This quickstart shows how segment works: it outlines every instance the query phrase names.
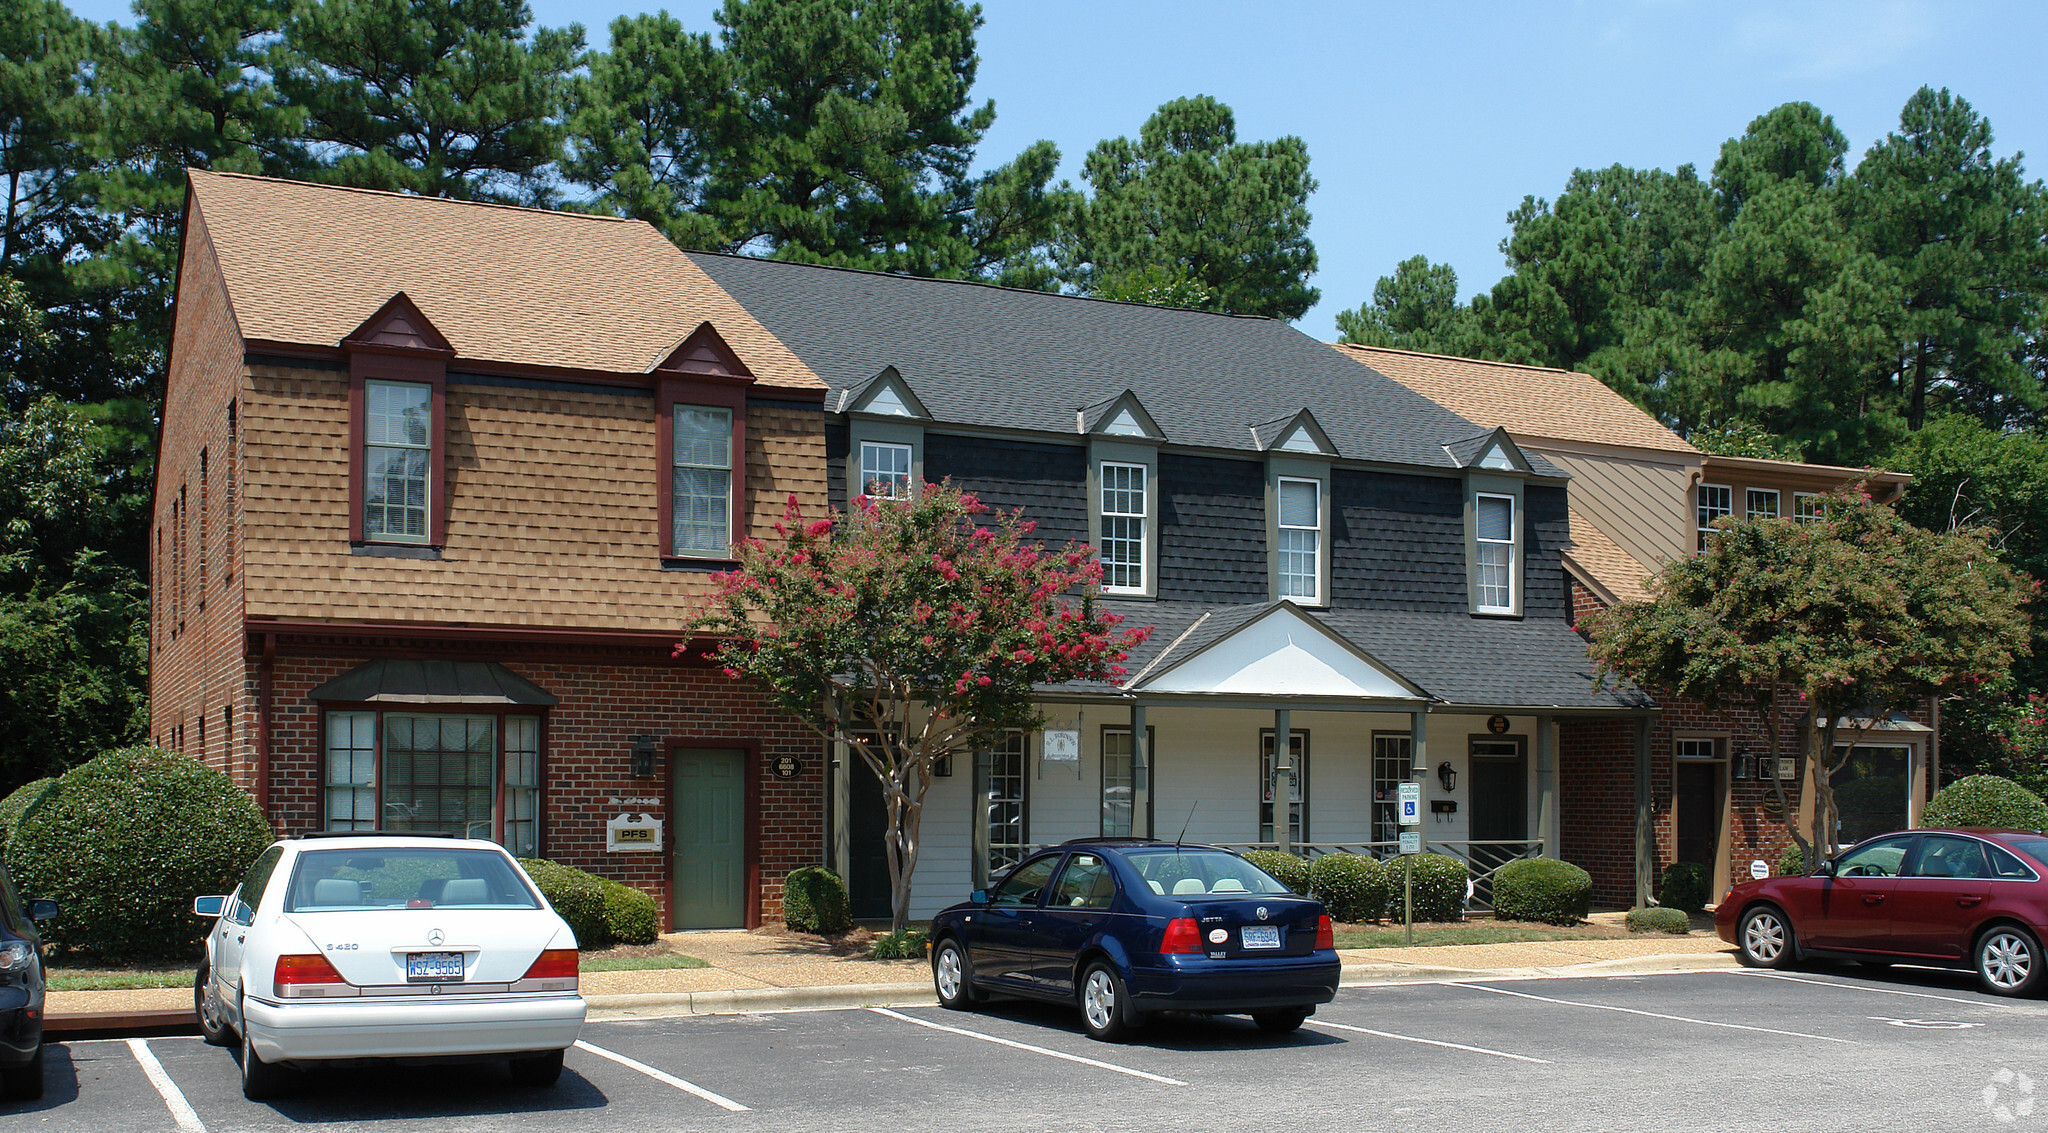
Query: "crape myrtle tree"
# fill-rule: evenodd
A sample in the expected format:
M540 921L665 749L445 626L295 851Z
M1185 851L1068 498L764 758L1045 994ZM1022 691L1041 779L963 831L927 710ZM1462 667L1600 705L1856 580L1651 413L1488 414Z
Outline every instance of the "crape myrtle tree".
M927 484L908 502L856 497L848 511L806 521L793 495L773 541L749 539L735 546L738 568L718 576L717 588L692 630L724 638L711 653L730 677L761 687L782 709L829 740L845 742L882 782L894 932L906 928L923 803L937 762L947 757L966 759L998 742L1005 731L1041 724L1033 698L1034 685L1116 678L1128 650L1144 640L1150 629L1118 629L1121 618L1096 603L1101 571L1092 549L1074 543L1057 550L1029 540L1034 526L1015 512L998 512L948 484Z
M1803 523L1785 518L1721 524L1701 555L1674 560L1655 578L1650 601L1621 604L1584 619L1598 681L1617 676L1652 690L1700 700L1710 708L1750 707L1762 718L1772 759L1792 740L1799 778L1812 792L1809 830L1802 831L1780 780L1770 777L1788 828L1810 864L1833 849L1838 816L1830 777L1844 766L1864 727L1921 701L2003 679L2016 658L2029 650L2029 626L2022 605L2036 584L2003 563L1980 528L1961 526L1938 532L1916 527L1857 485L1828 495L1824 519ZM1806 710L1791 730L1780 723L1787 712Z

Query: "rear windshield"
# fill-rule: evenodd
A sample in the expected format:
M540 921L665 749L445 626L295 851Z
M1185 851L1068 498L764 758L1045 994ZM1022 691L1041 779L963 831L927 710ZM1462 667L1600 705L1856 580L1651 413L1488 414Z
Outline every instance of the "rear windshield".
M2012 838L2008 844L2026 854L2036 862L2048 867L2048 838L2029 837L2027 838Z
M314 850L299 855L285 906L292 913L374 909L491 908L537 909L540 902L506 855L486 849L424 848Z
M1241 896L1249 894L1283 894L1289 892L1286 887L1244 858L1221 850L1165 847L1157 850L1127 851L1125 856L1154 893L1191 899Z

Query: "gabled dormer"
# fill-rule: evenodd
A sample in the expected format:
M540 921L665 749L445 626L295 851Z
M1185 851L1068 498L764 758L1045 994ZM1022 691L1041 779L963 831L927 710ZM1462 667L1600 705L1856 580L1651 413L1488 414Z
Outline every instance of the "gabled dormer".
M1474 614L1518 617L1524 610L1528 538L1524 487L1529 476L1542 474L1502 427L1443 444L1445 449L1465 472L1464 518L1468 591Z
M924 481L924 428L932 416L915 391L894 365L887 366L869 380L840 391L836 410L849 415L849 439L846 474L850 497L863 495L877 499L908 499Z
M456 350L423 311L400 290L340 341L349 369L349 541L356 554L436 557L447 533L446 367Z
M1444 449L1461 468L1513 474L1529 475L1536 473L1528 457L1513 440L1506 428L1502 427L1443 444Z
M665 564L684 567L730 562L732 545L745 529L746 441L746 395L756 376L712 324L706 320L649 369L655 380L657 466L655 470L661 528L661 555Z
M1256 444L1263 451L1326 457L1336 457L1336 448L1309 409L1303 408L1298 413L1250 426Z
M1158 592L1158 543L1159 509L1158 452L1165 435L1133 391L1127 388L1119 394L1076 408L1076 430L1088 437L1089 540L1098 550L1105 593L1131 597L1155 597Z
M1127 389L1114 397L1077 409L1077 431L1087 435L1131 438L1155 442L1163 441L1166 437L1132 390Z
M1310 606L1327 605L1330 591L1331 465L1337 449L1306 406L1295 413L1250 426L1255 443L1265 452L1265 496L1268 596Z
M753 373L730 347L709 321L702 323L649 371L661 377L682 376L751 383L754 379Z

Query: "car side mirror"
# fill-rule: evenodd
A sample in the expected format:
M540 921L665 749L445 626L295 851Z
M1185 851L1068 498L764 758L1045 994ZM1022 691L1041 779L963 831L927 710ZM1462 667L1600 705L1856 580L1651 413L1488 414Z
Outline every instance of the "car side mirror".
M975 889L970 895L970 902L979 905L987 905L990 901L990 892L986 889Z
M221 914L227 899L224 895L199 896L194 899L192 911L194 916L218 918Z
M36 899L29 902L28 909L29 916L33 921L40 922L51 920L59 914L59 907L55 901L47 899Z
M1837 862L1831 858L1821 862L1815 871L1816 876L1831 877L1837 876Z

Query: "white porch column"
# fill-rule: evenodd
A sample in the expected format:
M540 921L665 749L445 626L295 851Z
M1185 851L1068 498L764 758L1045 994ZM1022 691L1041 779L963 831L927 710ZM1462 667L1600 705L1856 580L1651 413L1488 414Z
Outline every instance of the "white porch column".
M1150 813L1151 797L1149 783L1150 757L1146 705L1133 700L1130 713L1133 753L1132 780L1132 830L1134 834L1153 835Z
M1431 771L1427 749L1427 712L1423 710L1411 711L1411 778L1415 783L1426 786ZM1420 836L1423 850L1427 850L1427 824L1420 824L1414 828Z
M1555 718L1547 714L1538 714L1536 728L1536 785L1538 805L1537 835L1543 842L1543 856L1554 859L1560 858L1560 836L1556 771L1557 749Z
M1291 828L1291 800L1296 773L1291 754L1290 709L1275 709L1275 737L1274 774L1272 784L1275 839L1279 852L1292 853Z

